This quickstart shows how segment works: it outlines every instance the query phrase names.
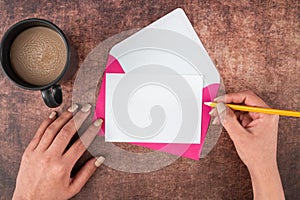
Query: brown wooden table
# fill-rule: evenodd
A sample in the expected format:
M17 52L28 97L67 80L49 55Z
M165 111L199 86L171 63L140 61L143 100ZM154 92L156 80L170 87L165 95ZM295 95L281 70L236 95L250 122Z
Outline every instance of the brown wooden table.
M234 92L250 89L255 91L259 95L272 107L300 110L300 67L299 63L300 51L300 2L296 0L282 1L239 1L235 3L229 0L217 1L208 0L198 1L174 1L170 0L160 1L93 1L89 0L61 1L33 1L0 0L0 37L13 24L22 19L33 17L45 18L55 23L64 30L73 46L77 49L80 64L91 50L100 42L117 33L135 28L141 28L156 20L177 7L182 7L185 11L224 80L226 92ZM104 166L95 174L81 192L74 199L220 199L252 199L251 183L247 169L237 157L233 144L224 130L217 144L208 156L198 161L181 158L171 165L156 172L136 174L120 172ZM50 114L50 109L44 106L39 92L26 91L17 87L5 77L4 73L0 70L0 104L1 108L0 121L0 199L7 199L11 198L22 153L42 120ZM300 143L300 119L284 117L280 119L278 145L278 164L287 200L300 198L300 161L299 157ZM56 110L61 111L70 105L72 97L72 87L74 79L63 85L64 95L64 103Z

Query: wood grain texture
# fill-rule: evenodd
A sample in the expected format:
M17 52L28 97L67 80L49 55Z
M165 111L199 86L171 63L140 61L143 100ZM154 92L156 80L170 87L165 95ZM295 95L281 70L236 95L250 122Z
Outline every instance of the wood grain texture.
M224 82L227 93L250 89L253 90L274 108L300 110L300 72L299 68L300 46L300 2L296 0L236 1L224 0L152 1L133 0L98 1L85 0L63 1L30 0L26 1L8 0L0 0L0 37L13 24L20 20L31 17L37 17L47 19L54 22L66 33L71 43L77 50L80 65L91 50L100 42L117 33L135 28L142 28L176 8L180 7L184 9L213 61L219 70ZM215 147L208 156L198 161L181 158L171 165L156 172L140 174L132 174L116 171L105 166L101 167L78 195L74 199L229 199L252 199L252 192L251 183L247 169L238 158L233 145L226 132L224 131ZM22 153L42 120L51 112L43 103L40 92L25 91L17 87L5 77L4 73L0 69L0 199L7 199L11 198ZM287 199L298 199L300 195L300 161L299 157L300 147L300 126L299 119L285 117L280 119L278 143L278 162L284 188ZM72 100L72 91L73 79L63 84L64 96L64 103L56 110L60 111L66 109Z

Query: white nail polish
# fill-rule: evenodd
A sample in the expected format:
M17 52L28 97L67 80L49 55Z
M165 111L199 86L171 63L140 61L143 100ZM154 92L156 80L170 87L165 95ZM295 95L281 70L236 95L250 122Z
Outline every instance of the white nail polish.
M217 108L213 108L209 113L209 115L211 115L215 113L216 109Z
M81 111L86 113L87 112L91 109L92 106L89 104L85 104L81 109Z
M213 100L216 102L222 99L223 98L225 97L223 96L218 96L220 97L217 97Z
M49 116L50 119L53 119L57 114L54 110Z
M213 125L215 125L219 124L219 120L218 117L215 117L213 121L212 122Z
M93 124L95 125L93 126L100 127L102 124L103 120L102 119L98 119L96 120L95 120Z
M97 167L100 167L104 161L106 159L104 157L100 156L100 158L99 156L95 162L95 166Z
M68 111L72 113L76 111L78 109L78 105L76 104L72 104L72 106L68 108Z

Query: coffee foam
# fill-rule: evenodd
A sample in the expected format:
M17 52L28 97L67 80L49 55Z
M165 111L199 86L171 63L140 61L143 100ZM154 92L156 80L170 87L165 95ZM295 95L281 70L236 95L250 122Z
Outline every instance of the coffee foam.
M67 50L66 45L64 41L60 35L55 31L45 27L34 27L26 30L19 34L13 42L10 52L11 63L13 68L17 75L25 81L33 85L46 85L50 83L56 79L62 72L65 66L67 59Z

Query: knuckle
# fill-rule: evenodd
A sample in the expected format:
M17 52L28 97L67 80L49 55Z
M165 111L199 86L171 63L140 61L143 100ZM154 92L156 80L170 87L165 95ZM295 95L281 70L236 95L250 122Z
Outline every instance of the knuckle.
M47 125L51 123L51 120L52 119L48 118L44 120L40 126L41 128L49 126Z
M34 136L31 141L31 142L35 142L39 140L39 137L38 136Z
M57 131L57 127L56 126L52 124L52 125L49 126L46 131L50 133L53 133Z
M55 164L54 162L52 169L52 173L57 176L58 174L58 176L62 176L62 175L66 174L66 170L65 166L61 163L60 162L56 162Z
M66 133L66 135L67 135L77 130L75 130L76 128L75 127L70 125L67 125L62 128L62 132Z
M88 177L90 177L94 174L94 170L90 169L88 171L87 169L87 173L86 171Z
M82 141L79 141L75 144L74 149L76 152L80 152L84 150L86 150L86 148Z
M36 136L34 136L30 142L31 144L35 144L39 142L41 138L42 137Z
M247 90L245 93L252 96L255 95L257 95L251 90Z
M65 164L59 159L53 157L55 156L48 155L44 155L42 159L40 161L41 166L49 169L48 172L49 173L54 176L59 176L59 177L63 176L67 173L67 169Z
M60 143L64 143L64 141L68 141L69 139L69 132L61 132L57 138L57 141Z
M52 157L46 154L46 155L43 156L40 160L40 161L42 165L46 166L50 164L51 164L52 160Z
M63 113L60 117L60 118L64 120L68 120L72 118L73 117L73 113L71 113L67 111Z
M73 135L71 134L75 131L68 127L65 128L63 128L59 134L59 136L60 140L65 141L69 139L70 135Z

